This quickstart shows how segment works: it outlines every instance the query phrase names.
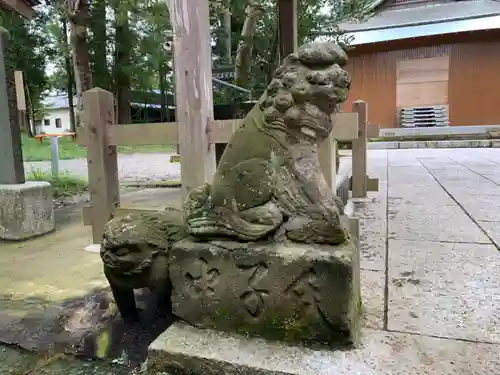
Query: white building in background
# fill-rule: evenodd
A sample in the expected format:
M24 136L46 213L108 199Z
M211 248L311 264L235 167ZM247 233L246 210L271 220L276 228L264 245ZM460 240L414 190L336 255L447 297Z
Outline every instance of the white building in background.
M36 134L50 134L68 132L70 131L70 109L68 102L68 98L66 94L58 94L54 95L49 95L42 100L44 107L44 115L43 119L35 121L34 129Z

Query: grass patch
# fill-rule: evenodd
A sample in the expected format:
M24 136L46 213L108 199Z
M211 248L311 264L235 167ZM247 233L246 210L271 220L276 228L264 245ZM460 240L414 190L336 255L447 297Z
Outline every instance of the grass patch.
M57 176L54 176L50 173L39 170L35 170L27 175L27 180L32 181L46 181L52 184L54 198L60 198L69 197L80 194L88 189L88 182L82 177L72 175L68 172L61 173Z
M50 140L46 137L42 143L35 139L22 134L22 148L24 161L45 161L50 160ZM86 158L87 152L85 148L74 141L69 137L59 137L59 156L60 160ZM125 146L118 146L118 153L124 154L145 153L170 153L175 152L177 146L168 144L166 145Z

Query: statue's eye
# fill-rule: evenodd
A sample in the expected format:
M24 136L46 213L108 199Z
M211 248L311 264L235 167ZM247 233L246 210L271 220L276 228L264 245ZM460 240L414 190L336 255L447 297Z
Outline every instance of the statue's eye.
M127 255L129 251L128 250L127 248L121 247L115 250L115 254L118 256L123 256Z

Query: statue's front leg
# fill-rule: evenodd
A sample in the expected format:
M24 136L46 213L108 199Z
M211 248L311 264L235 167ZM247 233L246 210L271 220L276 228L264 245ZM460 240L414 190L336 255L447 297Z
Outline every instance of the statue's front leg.
M114 277L111 272L105 266L104 272L107 279L111 288L112 293L123 321L127 324L133 324L139 322L140 318L135 299L134 289L126 287L115 282Z
M343 212L343 206L340 200L330 189L320 174L316 174L316 179L304 178L287 168L283 168L280 174L280 179L276 193L276 198L288 218L283 228L287 238L293 241L305 243L324 243L333 245L343 243L347 237L347 233L340 218Z

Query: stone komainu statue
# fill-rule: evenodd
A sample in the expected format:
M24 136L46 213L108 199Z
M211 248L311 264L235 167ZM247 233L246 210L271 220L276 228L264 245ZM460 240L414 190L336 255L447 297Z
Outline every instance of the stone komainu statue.
M214 237L227 236L246 241L255 241L266 237L273 233L285 234L288 239L299 242L337 244L344 242L347 233L341 223L342 204L328 186L320 169L318 154L318 144L325 140L334 126L330 117L346 99L350 83L348 73L341 68L347 61L347 56L340 46L329 43L310 43L301 47L298 52L287 57L282 65L276 72L264 95L245 118L240 128L232 137L221 159L211 185L206 184L192 191L185 204L188 232L197 237Z
M148 287L164 295L163 302L169 303L170 284L168 272L169 252L174 243L189 235L202 239L227 237L243 241L254 241L272 238L307 243L342 244L348 235L341 222L342 204L328 186L320 169L317 145L326 139L334 126L330 117L346 99L350 83L349 75L341 68L347 61L347 56L340 46L329 43L310 43L301 47L298 52L288 56L277 71L263 96L245 118L240 128L232 137L223 155L211 184L206 184L192 191L186 199L184 212L170 211L117 218L110 221L105 228L101 252L105 274L111 285L120 313L125 320L134 321L138 319L133 290Z
M135 302L134 289L148 288L155 293L158 299L156 308L159 313L170 311L170 300L171 286L168 269L168 253L173 244L187 236L182 211L171 209L165 211L126 216L114 218L106 225L101 246L101 256L104 266L104 273L109 283L122 318L129 323L139 321L139 317Z

